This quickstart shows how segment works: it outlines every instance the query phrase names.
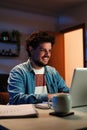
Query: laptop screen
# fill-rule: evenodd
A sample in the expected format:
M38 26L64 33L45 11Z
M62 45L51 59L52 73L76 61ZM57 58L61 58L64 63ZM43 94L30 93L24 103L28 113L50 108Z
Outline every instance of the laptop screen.
M76 107L85 106L87 105L87 68L78 68L74 69L71 85L71 89L70 91L72 102L72 107Z

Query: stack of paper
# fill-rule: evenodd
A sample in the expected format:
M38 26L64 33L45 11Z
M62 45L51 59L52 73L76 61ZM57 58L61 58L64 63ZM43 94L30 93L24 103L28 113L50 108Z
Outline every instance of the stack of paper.
M36 110L34 105L32 104L27 104L23 105L0 105L0 118L8 118L21 117L38 117L38 114Z

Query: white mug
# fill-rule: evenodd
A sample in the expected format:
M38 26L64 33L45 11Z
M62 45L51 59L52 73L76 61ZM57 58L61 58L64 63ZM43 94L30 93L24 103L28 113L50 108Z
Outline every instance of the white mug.
M52 106L55 112L62 113L69 113L72 105L71 97L70 94L62 93L60 94L58 94L52 98Z

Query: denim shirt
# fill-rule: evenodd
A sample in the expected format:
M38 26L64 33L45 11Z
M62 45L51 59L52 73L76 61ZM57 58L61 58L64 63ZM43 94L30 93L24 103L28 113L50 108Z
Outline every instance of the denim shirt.
M28 61L18 65L12 69L9 75L8 82L8 90L10 99L9 100L9 104L26 104L33 103L31 104L40 103L44 101L47 101L48 99L47 94L36 94L34 93L35 89L35 74L30 64L29 59ZM47 89L48 93L52 94L54 93L63 92L67 93L69 92L69 88L66 85L64 80L63 79L55 69L56 68L54 68L50 66L45 66L45 77Z

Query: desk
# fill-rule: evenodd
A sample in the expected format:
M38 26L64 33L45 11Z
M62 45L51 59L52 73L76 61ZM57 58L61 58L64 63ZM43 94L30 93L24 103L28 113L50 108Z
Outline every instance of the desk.
M47 110L37 109L38 113L39 113L39 117L37 118L28 118L12 119L0 119L0 125L1 125L9 129L10 130L78 130L78 129L86 127L87 129L87 107L83 107L85 108L74 108L70 111L74 111L75 113L75 114L70 116L64 117L57 117L50 115L49 116L49 112L53 111L51 110ZM1 128L0 130L2 130Z

